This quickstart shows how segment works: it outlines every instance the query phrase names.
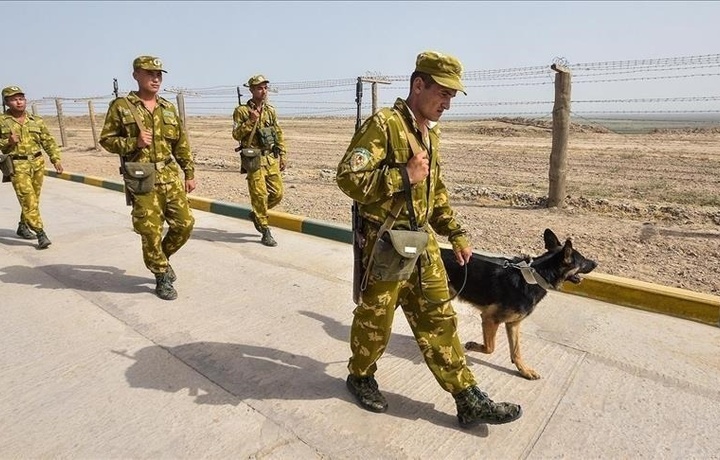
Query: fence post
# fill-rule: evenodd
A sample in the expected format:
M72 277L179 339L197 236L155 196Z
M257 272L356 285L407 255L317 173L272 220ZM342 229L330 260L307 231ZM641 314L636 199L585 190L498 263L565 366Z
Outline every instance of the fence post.
M91 127L93 139L93 145L95 150L99 150L99 146L96 127L95 120L94 106L92 100L88 100L88 107Z
M184 96L182 92L179 92L176 97L179 114L181 118L183 125L183 126L187 126L186 121L186 114L185 109Z
M66 135L64 122L62 110L62 101L57 98L55 100L58 120L59 124L61 141L61 146L66 148L67 144Z
M378 92L377 85L378 83L385 84L391 84L391 82L386 80L381 79L377 79L365 77L358 77L359 81L363 82L367 82L371 83L372 107L372 114L376 113L378 109Z
M33 116L36 116L38 114L37 109L37 105L36 103L32 103L31 106L31 112Z
M570 122L571 76L570 70L558 64L552 64L551 69L556 71L555 80L555 97L552 115L552 145L550 157L549 182L549 187L547 207L563 207L566 194L565 180L566 176L566 161Z

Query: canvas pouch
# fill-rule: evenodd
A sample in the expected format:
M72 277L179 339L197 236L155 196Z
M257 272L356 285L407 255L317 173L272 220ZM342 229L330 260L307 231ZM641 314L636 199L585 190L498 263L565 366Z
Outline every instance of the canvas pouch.
M155 163L129 162L125 162L123 169L123 177L125 185L131 193L140 195L149 193L153 190L155 183Z
M377 240L373 249L370 273L372 277L381 281L404 281L409 279L420 256L426 249L428 242L428 234L423 231L399 230L386 230Z

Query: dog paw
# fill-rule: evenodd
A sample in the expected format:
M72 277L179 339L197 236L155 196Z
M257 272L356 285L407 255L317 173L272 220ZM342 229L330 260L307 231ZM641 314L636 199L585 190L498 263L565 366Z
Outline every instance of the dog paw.
M469 351L477 351L483 353L489 353L487 350L486 346L483 344L479 344L476 342L472 341L465 343L465 349Z
M519 370L521 375L525 378L529 380L536 380L541 378L541 375L535 371L531 369L522 369L524 370Z

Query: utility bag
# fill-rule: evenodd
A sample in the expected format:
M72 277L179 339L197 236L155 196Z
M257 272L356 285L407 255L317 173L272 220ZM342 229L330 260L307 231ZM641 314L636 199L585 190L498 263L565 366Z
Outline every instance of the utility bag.
M2 182L10 182L11 178L14 173L14 168L12 160L12 156L10 154L6 154L0 153L0 170L2 173Z
M240 150L241 164L241 171L249 173L253 173L260 169L261 163L262 150L255 148L244 148Z
M390 229L379 235L373 248L372 261L370 268L370 276L381 281L404 281L409 279L421 254L425 252L428 242L428 235L425 231L397 230Z
M155 163L131 162L125 162L122 169L123 179L126 187L131 193L140 195L149 193L153 190L155 183Z

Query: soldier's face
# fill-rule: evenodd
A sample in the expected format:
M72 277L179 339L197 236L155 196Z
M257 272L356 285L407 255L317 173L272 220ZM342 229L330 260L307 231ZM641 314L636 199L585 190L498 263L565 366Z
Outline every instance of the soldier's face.
M5 102L11 110L17 112L23 112L26 108L26 98L24 94L17 94L12 96L5 98Z
M420 83L420 90L417 94L417 108L423 118L435 122L439 120L445 110L449 110L451 105L451 99L456 96L457 91L440 85L435 83L428 85L420 79L418 79Z
M261 83L263 84L252 86L250 90L254 100L258 101L262 101L266 100L268 92L268 83Z
M158 70L136 69L133 73L133 77L138 82L139 88L142 91L153 93L157 93L160 89L162 83L163 77L162 71Z

